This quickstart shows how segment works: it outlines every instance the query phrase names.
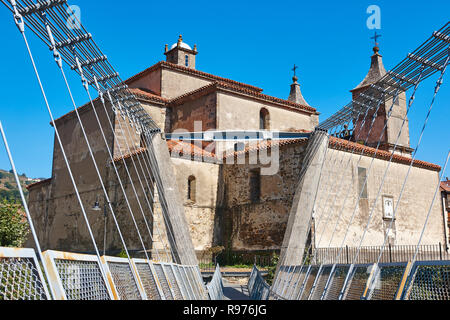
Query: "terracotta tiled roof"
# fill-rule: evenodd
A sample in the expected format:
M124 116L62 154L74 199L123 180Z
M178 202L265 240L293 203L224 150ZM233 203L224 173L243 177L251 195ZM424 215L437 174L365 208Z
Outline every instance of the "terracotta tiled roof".
M341 149L345 151L354 151L355 154L362 154L368 156L372 156L376 153L376 158L384 160L389 160L392 154L392 153L387 151L381 150L376 151L376 149L352 142L334 137L330 137L329 146L334 149ZM432 170L436 171L440 171L441 167L435 164L419 160L415 160L413 166ZM411 158L405 157L400 155L394 154L392 161L398 163L407 164L411 164L412 160Z
M49 179L42 180L38 182L31 184L25 187L28 189L28 190L39 185L46 184L50 183L52 180L52 178L47 178Z
M163 67L168 68L174 70L182 71L182 72L194 75L212 80L220 81L228 83L247 88L247 89L259 92L263 92L263 89L247 84L239 82L229 79L221 77L211 74L194 69L178 65L164 61L160 61L154 65L131 77L124 81L127 84L129 84L135 80L140 78L144 76L148 73Z
M147 151L147 148L142 147L144 148L139 148L135 150L130 153L128 153L122 156L118 156L114 157L114 162L117 162L123 159L127 159L131 158L131 157L136 155L141 154Z
M195 159L196 158L201 158L201 157L215 160L217 159L214 153L208 152L191 143L175 140L167 140L168 149L171 154L174 155L184 156L183 151L190 150L190 156ZM140 148L130 153L128 153L122 156L118 156L114 158L115 163L124 159L128 159L133 156L141 154L147 151L147 148Z
M190 157L196 159L194 158L199 158L201 157L210 159L214 160L218 159L214 153L206 151L202 148L192 143L176 140L167 140L167 144L170 151L172 155L187 156L183 153L188 150L190 151Z
M307 143L308 139L306 138L301 138L297 139L292 139L270 140L266 140L259 142L256 146L252 145L251 144L246 146L244 150L240 151L232 151L226 154L223 158L225 159L231 157L236 157L239 155L246 154L252 152L256 152L262 150L266 150L270 149L274 146L282 147L280 146L299 144Z
M450 193L450 180L446 180L448 181L442 181L440 185L442 191L444 191L448 193Z
M193 97L201 96L220 89L225 90L229 90L234 93L238 93L247 95L266 101L277 104L281 107L288 109L292 111L299 111L311 113L317 113L316 109L309 106L302 105L286 100L267 95L251 90L246 89L238 86L231 85L227 83L223 82L215 82L190 92L184 94L171 100L168 104L168 106L172 106L180 104Z
M141 98L148 101L161 103L164 104L170 101L156 94L140 88L129 88L129 89L137 98Z

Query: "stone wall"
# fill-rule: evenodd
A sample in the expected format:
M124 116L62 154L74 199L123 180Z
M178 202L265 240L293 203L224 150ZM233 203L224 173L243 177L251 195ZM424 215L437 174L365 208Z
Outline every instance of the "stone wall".
M282 242L301 166L305 143L280 147L280 164L279 171L272 175L261 175L261 187L260 200L253 204L250 195L250 171L264 166L260 164L249 164L248 154L246 158L246 164L223 164L224 202L221 212L223 235L222 239L223 245L232 250L266 250L279 249Z
M197 99L185 102L183 104L171 107L170 116L170 132L179 131L195 132L204 131L212 129L216 129L217 96L217 93L213 92ZM200 122L196 126L195 122Z

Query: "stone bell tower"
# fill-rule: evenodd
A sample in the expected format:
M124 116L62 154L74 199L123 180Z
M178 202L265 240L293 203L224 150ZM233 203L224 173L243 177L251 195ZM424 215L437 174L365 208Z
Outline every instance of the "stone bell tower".
M165 45L165 49L166 61L172 63L189 68L195 69L196 63L196 55L198 54L197 49L197 45L194 45L194 50L187 44L183 42L182 34L180 35L177 43L173 44L169 51L168 44Z
M387 99L381 103L375 120L373 126L371 126L374 110L369 111L363 127L363 121L362 116L354 122L354 132L353 136L356 142L364 142L367 138L367 145L375 148L381 138L380 150L392 151L396 142L401 128L401 133L394 153L410 157L413 150L410 147L409 126L407 117L402 129L403 118L405 118L407 106L406 94L403 90L398 96L393 106L391 117L387 117L393 102L392 98ZM373 50L374 53L371 58L371 66L365 78L355 89L351 90L353 100L358 100L359 95L366 90L373 84L379 81L387 73L383 64L382 57L379 52L378 43L375 43Z

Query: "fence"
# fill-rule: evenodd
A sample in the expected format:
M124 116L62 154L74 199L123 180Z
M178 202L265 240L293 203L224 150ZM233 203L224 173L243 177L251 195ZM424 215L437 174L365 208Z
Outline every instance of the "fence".
M315 265L303 266L281 266L272 290L285 299L302 300L450 300L450 260L446 261L427 261L384 263L356 264L349 265L341 264ZM252 274L248 287L257 282L257 275ZM265 297L255 294L254 297Z
M26 249L4 248L0 247L0 300L44 300L48 299L69 300L139 300L143 299L152 300L196 300L209 299L198 266L189 266L158 262L141 259L132 259L104 256L99 259L94 255L81 254L53 251L47 251L42 254L44 261L38 262L34 249ZM48 280L41 270L44 263L48 271Z
M314 250L311 259L312 263L317 264L348 264L352 263L354 257L358 251L358 247L350 247L346 246L342 250L339 257L338 256L341 248L318 248ZM408 261L412 259L416 250L417 246L411 245L387 245L384 249L380 261L382 263L391 263ZM417 260L425 261L450 260L450 253L441 243L434 245L420 245L418 253ZM360 264L371 263L376 263L382 248L381 246L367 246L365 247L361 247L358 258L354 263Z
M208 290L209 296L211 300L223 300L224 296L223 289L223 284L222 277L219 264L217 265L212 279L210 283L206 286Z
M225 252L218 255L214 257L202 257L198 258L200 267L203 272L215 272L215 266L219 263L222 267L235 266L251 266L255 265L264 268L274 266L273 254L279 252L277 251L264 252L259 251L257 252Z

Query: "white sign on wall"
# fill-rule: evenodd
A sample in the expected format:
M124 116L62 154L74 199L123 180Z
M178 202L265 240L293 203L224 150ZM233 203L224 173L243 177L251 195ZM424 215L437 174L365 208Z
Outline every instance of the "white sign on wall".
M394 204L393 197L387 196L383 196L383 218L386 219L393 219L394 211Z

